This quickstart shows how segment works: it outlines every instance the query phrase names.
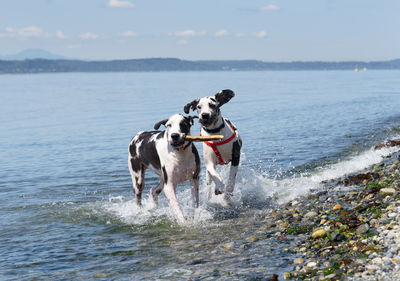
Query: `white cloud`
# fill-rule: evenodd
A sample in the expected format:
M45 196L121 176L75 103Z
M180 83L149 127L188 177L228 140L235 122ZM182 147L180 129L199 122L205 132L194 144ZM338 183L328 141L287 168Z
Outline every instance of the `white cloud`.
M80 38L87 40L93 39L91 40L98 39L100 36L97 34L93 34L95 33L86 32L88 33L84 33L80 35Z
M135 5L132 3L128 1L116 0L110 0L108 4L109 7L116 8L135 8Z
M279 11L281 8L279 6L271 4L271 5L264 6L259 9L262 11Z
M242 38L246 36L244 33L237 33L235 36L238 38Z
M69 37L66 35L61 31L57 31L56 33L56 37L60 39L66 39Z
M229 35L228 31L224 29L222 29L218 31L215 33L216 38L217 37L221 37Z
M5 33L0 33L0 37L13 37L21 39L26 39L32 37L40 37L44 35L43 30L40 28L36 26L27 26L25 27L19 28L15 28L9 27L5 28Z
M202 36L206 34L206 31L202 31L198 32L194 30L189 29L187 30L174 32L169 34L172 35L179 37L189 37Z
M260 38L265 38L267 36L267 32L263 31L261 31L253 33L254 36Z
M117 35L124 37L132 37L137 36L137 33L132 31L123 31L125 32L121 32Z

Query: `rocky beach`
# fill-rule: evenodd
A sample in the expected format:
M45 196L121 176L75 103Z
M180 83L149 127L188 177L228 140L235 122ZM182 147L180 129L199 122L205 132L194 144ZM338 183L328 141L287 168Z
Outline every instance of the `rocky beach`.
M267 211L261 218L265 224L261 228L268 229L270 234L281 241L288 241L288 246L283 250L294 255L289 264L290 271L273 275L269 280L400 280L400 153L395 151L381 162L359 173L321 183L321 187L304 196ZM380 149L384 146L395 146L399 144L393 142L392 144L379 145L374 149ZM258 240L256 235L253 240Z

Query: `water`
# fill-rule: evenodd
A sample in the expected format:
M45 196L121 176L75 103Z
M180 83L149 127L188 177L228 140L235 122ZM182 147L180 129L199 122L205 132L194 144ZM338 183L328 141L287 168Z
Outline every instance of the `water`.
M269 238L256 247L239 248L238 244L230 251L221 249L220 245L250 235L258 225L257 215L274 206L273 202L285 202L318 187L321 181L363 169L369 165L380 161L390 150L373 151L372 146L386 139L400 136L400 71L369 71L356 73L348 71L309 71L305 72L197 72L70 74L1 75L0 175L0 279L57 280L85 280L90 279L129 280L246 279L280 273L287 269L290 257L282 250L289 244ZM235 207L231 209L222 208L217 197L206 203L204 199L204 167L201 174L201 206L197 211L190 208L190 192L186 183L178 187L178 199L190 221L190 227L183 228L176 225L164 196L160 195L160 206L154 209L145 195L143 210L135 207L127 163L127 149L132 136L138 131L151 128L158 121L182 111L185 104L196 98L214 93L225 88L232 88L237 96L222 108L223 115L235 122L245 143L234 196ZM157 182L155 174L147 173L146 190ZM192 129L193 134L198 133L200 127L197 123ZM221 172L226 179L227 169L221 167Z

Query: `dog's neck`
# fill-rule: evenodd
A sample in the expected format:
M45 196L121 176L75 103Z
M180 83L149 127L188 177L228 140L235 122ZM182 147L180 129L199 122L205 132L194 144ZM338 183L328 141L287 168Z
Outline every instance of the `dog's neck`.
M202 128L204 131L208 133L213 134L220 132L225 126L225 122L221 115L219 115L216 122L211 126L207 128L203 127Z

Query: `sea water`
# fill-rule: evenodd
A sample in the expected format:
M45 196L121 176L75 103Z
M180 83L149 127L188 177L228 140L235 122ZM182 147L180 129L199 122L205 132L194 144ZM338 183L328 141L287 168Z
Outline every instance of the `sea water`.
M229 278L232 271L239 279L252 278L256 272L262 276L287 270L289 257L282 250L286 246L275 240L265 241L264 250L246 249L235 255L218 250L221 244L250 230L257 214L319 187L323 181L361 170L379 161L393 150L374 151L372 147L386 139L400 137L400 71L286 71L266 72L197 72L37 74L33 75L0 75L0 141L0 280L85 280L89 279L130 280L209 280ZM144 206L141 210L135 205L127 163L129 142L138 131L151 129L156 122L176 113L183 113L183 107L194 99L213 94L228 88L236 92L236 96L221 108L223 116L232 120L238 128L243 140L241 159L234 195L234 207L224 208L217 196L209 202L205 199L204 166L201 173L201 207L195 211L191 206L189 185L185 183L178 185L177 197L189 222L189 227L178 227L162 193L158 208L152 205L147 195L148 189L159 181L152 172L146 174ZM227 179L228 167L219 167L221 174ZM192 126L192 134L197 135L200 129L199 124ZM201 144L195 143L201 153Z

